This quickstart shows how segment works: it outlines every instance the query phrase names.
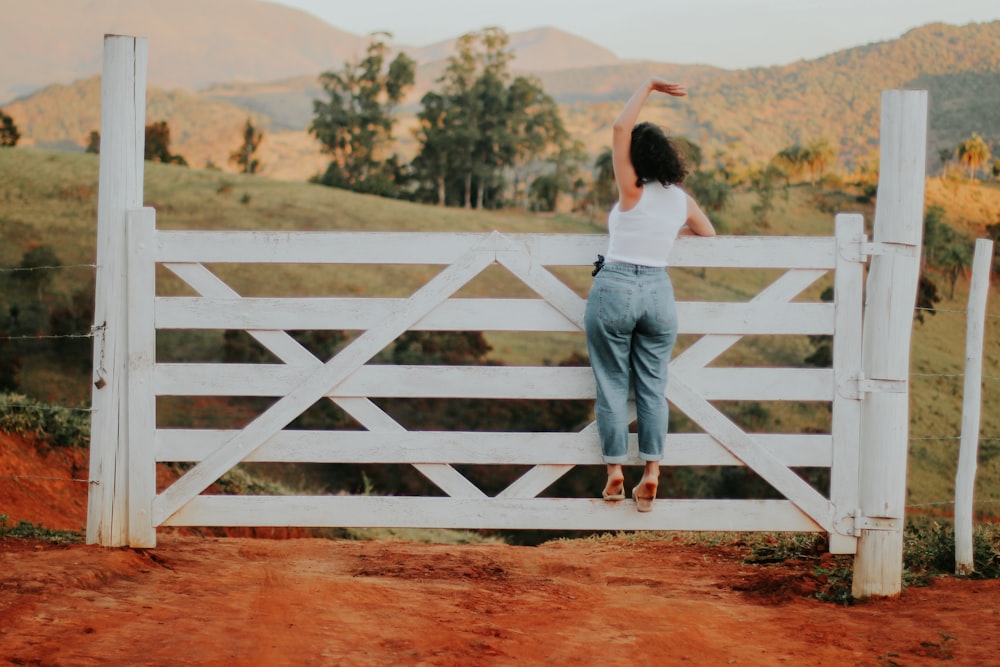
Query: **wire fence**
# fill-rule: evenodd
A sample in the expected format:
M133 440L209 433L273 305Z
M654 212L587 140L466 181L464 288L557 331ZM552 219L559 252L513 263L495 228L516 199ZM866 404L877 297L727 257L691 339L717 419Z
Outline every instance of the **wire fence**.
M17 480L22 479L71 482L78 483L93 484L97 485L99 482L82 478L49 476L14 474L0 474L0 478L5 479L12 479Z
M95 264L73 264L69 265L52 265L29 267L0 267L0 273L10 273L29 272L47 270L72 269L81 268L91 268L95 269L99 266Z

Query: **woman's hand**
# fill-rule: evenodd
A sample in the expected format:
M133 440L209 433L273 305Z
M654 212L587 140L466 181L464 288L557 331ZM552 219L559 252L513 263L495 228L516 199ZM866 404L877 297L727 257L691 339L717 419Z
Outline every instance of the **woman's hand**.
M654 77L650 81L650 86L651 90L674 96L685 96L687 93L686 89L683 85L666 81L666 80Z

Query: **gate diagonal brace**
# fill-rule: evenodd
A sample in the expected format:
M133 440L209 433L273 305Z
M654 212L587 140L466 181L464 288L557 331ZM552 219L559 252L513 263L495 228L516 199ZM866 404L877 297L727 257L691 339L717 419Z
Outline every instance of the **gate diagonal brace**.
M369 329L322 366L317 368L296 387L255 419L243 430L198 464L154 499L154 522L159 525L163 523L186 503L206 489L211 483L262 445L303 411L341 383L381 349L431 310L448 298L493 262L491 237L477 239L463 256L414 293L399 310L377 325Z

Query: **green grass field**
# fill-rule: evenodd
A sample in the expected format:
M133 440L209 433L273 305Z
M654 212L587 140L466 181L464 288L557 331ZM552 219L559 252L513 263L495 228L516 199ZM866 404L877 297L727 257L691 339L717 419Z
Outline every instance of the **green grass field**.
M518 212L482 212L440 208L370 197L304 183L280 181L146 163L145 202L156 209L159 227L175 229L486 231L519 232L601 233L604 224L571 215L541 216ZM0 161L0 267L16 267L25 251L38 244L52 247L63 264L92 264L95 260L98 161L97 156L3 148ZM946 280L940 275L941 311L914 325L911 371L911 441L909 468L909 502L915 506L952 500L961 418L967 279L960 279L953 299L947 298ZM218 271L246 295L404 294L431 275L428 269L381 267L344 271L319 271L305 267L276 266L266 270ZM847 196L797 186L781 199L768 229L756 229L749 223L753 195L739 192L730 208L721 216L732 234L832 235L834 211L862 212L870 223L871 207L857 204ZM987 331L977 510L1000 517L1000 409L1000 293L991 288ZM89 372L69 365L43 341L33 342L20 375L21 391L38 399L78 405L89 400ZM680 299L746 299L775 277L773 273L712 270L672 272ZM557 363L584 347L582 335L507 335L489 335L492 359L509 364ZM724 361L738 365L796 364L811 352L805 336L779 340L749 337L727 354ZM765 406L780 431L795 431L820 427L828 421L825 407L792 404ZM217 358L222 332L200 336L166 337L159 352L167 359ZM57 270L43 290L46 304L67 303L73 291L93 280L92 267ZM465 290L462 295L516 295L516 281L500 269L490 269ZM0 274L0 323L20 296L18 285L9 274ZM559 274L583 295L590 281L589 269L559 269ZM166 278L160 289L175 289ZM824 286L820 284L810 293L813 299ZM944 503L928 509L951 510Z

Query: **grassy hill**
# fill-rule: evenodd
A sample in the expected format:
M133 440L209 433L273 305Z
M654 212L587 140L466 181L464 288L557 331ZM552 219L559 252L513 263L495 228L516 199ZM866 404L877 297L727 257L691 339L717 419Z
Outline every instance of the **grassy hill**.
M843 158L856 161L877 146L880 90L895 88L927 88L930 92L930 155L936 159L938 147L952 148L975 129L989 141L1000 141L1000 118L996 111L1000 97L1000 87L994 85L1000 72L1000 52L995 48L1000 38L1000 21L962 26L932 24L910 31L898 39L845 50L815 60L798 62L787 66L742 70L717 77L693 93L690 105L683 108L689 122L703 132L709 145L739 144L757 159L766 159L788 144L825 135L838 147Z
M486 212L445 209L380 199L313 185L156 164L146 164L145 202L158 210L158 225L166 228L350 230L482 231L596 233L602 225L570 216L539 217L515 212ZM0 246L0 267L16 266L26 251L40 244L51 246L63 264L88 264L94 261L98 159L92 155L13 149L0 152L0 229L6 242ZM912 364L910 502L918 505L951 499L959 432L964 351L967 281L959 280L954 299L948 299L943 277L937 277L945 297L938 305L942 311L915 325ZM428 276L390 267L324 274L321 278L279 265L266 273L259 271L233 276L245 294L374 293L403 293ZM837 193L805 187L793 187L775 215L770 230L755 230L749 222L753 196L740 192L725 217L734 233L830 234L834 211L859 211L871 219L871 209ZM34 397L70 405L86 403L90 394L88 369L67 364L56 341L19 341L25 352L20 389ZM981 450L978 499L997 499L1000 478L1000 411L991 408L1000 402L1000 289L992 288L986 350L983 425ZM488 335L493 360L514 364L556 363L584 347L581 335ZM677 270L673 276L681 299L748 299L770 277L711 271ZM800 362L811 350L805 336L777 342L750 336L726 357L726 362L745 366ZM810 406L766 404L762 407L779 430L795 431L821 427L829 417ZM93 281L93 268L58 270L40 291L47 305L69 304L73 292ZM222 335L174 339L162 353L172 358L218 358ZM9 321L10 307L25 297L24 286L0 272L0 322ZM514 283L498 269L472 285L468 292L489 295ZM963 200L976 196L1000 208L997 189L968 185ZM562 273L581 295L590 283L589 271L577 269ZM985 502L980 509L1000 515L1000 506ZM24 309L19 318L24 324L34 315Z

